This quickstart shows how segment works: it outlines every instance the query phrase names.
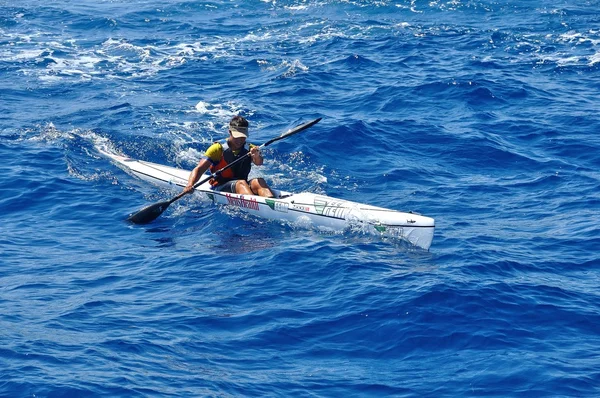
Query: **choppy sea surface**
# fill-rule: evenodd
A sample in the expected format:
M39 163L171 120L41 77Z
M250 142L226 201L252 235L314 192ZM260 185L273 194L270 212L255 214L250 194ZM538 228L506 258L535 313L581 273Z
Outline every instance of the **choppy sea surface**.
M196 1L114 0L0 1L0 358L0 397L374 396L429 397L480 396L600 396L600 1L378 0ZM237 113L250 119L252 141L260 144L305 121L322 117L320 124L265 149L266 164L253 171L279 189L310 192L427 215L436 219L436 232L429 252L394 240L345 231L335 233L256 219L198 198L183 198L152 224L138 227L125 222L126 215L177 193L146 184L125 173L98 151L102 148L136 158L190 169L210 142L225 137L228 120Z

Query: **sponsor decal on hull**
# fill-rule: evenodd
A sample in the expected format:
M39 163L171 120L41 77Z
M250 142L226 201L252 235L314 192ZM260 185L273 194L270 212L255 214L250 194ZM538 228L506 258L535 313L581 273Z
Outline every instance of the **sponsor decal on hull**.
M340 200L327 201L319 198L314 198L314 204L317 214L330 217L335 218L345 219L350 210L348 207L344 206L345 202Z
M378 225L374 225L374 228L379 232L386 235L386 236L391 237L403 238L404 236L404 228L400 227L392 226L387 226L379 224Z
M311 213L311 207L305 205L293 204L292 205L292 209L299 211L310 213ZM313 211L312 213L314 213Z
M257 200L253 198L245 199L243 195L239 197L232 196L231 194L226 194L227 201L229 205L231 205L252 210L259 211L259 204Z
M327 201L317 198L314 199L314 204L317 215L318 214L322 215L324 210L328 203Z
M281 212L287 213L289 208L289 204L285 202L278 201L271 199L266 199L265 201L268 206L273 210Z

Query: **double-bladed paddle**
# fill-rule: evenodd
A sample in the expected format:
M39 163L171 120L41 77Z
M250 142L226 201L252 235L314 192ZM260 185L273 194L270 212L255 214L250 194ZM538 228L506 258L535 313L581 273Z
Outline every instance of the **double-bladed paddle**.
M182 192L169 200L150 205L135 213L129 216L127 220L137 224L146 224L156 219L174 202L186 195L188 193ZM318 118L310 122L300 125L295 128L283 133L279 136L268 141L258 147L261 148L300 132L314 125L322 119ZM216 177L223 172L250 155L250 151L248 153L237 159L231 163L194 184L194 188L198 187L212 178Z

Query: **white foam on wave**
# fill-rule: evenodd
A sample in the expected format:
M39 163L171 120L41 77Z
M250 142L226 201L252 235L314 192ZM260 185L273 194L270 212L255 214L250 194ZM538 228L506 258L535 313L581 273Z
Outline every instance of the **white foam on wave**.
M12 57L8 56L6 52L2 53L4 59L8 61L16 61L31 60L36 59L40 57L44 54L46 50L34 49L25 49L13 55Z
M209 121L213 131L218 132L222 135L225 135L227 131L227 127L230 120L233 116L243 113L245 117L250 118L255 114L255 111L247 108L244 104L233 101L227 101L224 103L213 103L201 100L194 107L195 111L201 115L210 117L217 120ZM256 129L257 125L252 127Z
M286 78L288 77L292 77L300 73L306 73L311 69L300 61L300 59L288 60L284 60L277 64L272 64L270 61L262 59L264 60L258 60L256 61L259 66L263 71L269 72L273 72L282 71L280 77Z
M23 64L22 74L30 76L37 76L41 81L53 83L66 80L111 79L120 79L146 77L174 68L191 61L204 61L232 56L240 39L225 42L215 37L215 43L204 44L199 42L152 45L138 45L126 39L109 38L95 46L73 39L66 39L60 43L55 40L44 41L45 36L52 36L38 31L35 34L24 34L6 38L12 45L3 47L0 51L0 57L5 60ZM36 64L28 65L27 61L36 61ZM40 68L40 62L46 62L45 67ZM247 38L243 40L256 40L256 38Z
M599 62L599 57L597 48L600 44L600 31L596 29L590 29L584 32L573 30L559 34L552 33L545 35L543 39L539 41L538 45L551 44L556 45L557 49L554 53L546 54L540 57L542 62L552 62L562 67L569 66L593 66Z
M600 43L599 30L590 29L584 32L572 30L562 33L546 33L542 35L534 33L524 34L508 34L500 39L497 43L493 40L489 42L495 47L502 48L511 55L509 62L514 63L530 62L538 65L555 64L560 67L574 67L593 66L598 63L598 52L597 48ZM488 57L486 61L493 62L496 57Z
M195 107L196 111L202 115L214 117L222 120L229 119L234 115L244 108L240 105L230 102L226 103L225 105L217 103L218 104L212 104L208 102L204 101L199 101Z
M276 188L297 192L307 190L318 193L324 193L323 187L327 184L328 180L324 171L323 166L318 166L313 164L307 159L305 154L300 151L287 154L282 157L274 157L267 153L265 157L265 165L255 169L263 170L262 172L270 185Z
M57 143L64 140L70 140L74 138L73 132L64 131L57 129L53 123L51 122L33 129L29 129L22 131L22 139L37 142Z
M192 59L202 61L207 61L212 55L216 58L223 57L227 55L226 51L220 48L218 44L210 45L206 45L199 42L195 42L193 43L179 43L174 46L174 56L187 62L188 59Z
M145 60L151 57L151 51L157 48L153 46L137 46L131 43L124 39L117 40L111 38L102 43L102 48L104 51L113 52L118 56L136 56L140 58L140 60Z
M85 181L95 181L104 180L108 181L112 184L118 184L116 177L103 166L93 167L93 160L104 159L103 153L120 154L114 143L108 138L90 130L82 130L78 129L66 130L62 130L58 128L51 122L42 126L22 131L22 141L42 142L54 147L59 147L65 154L66 169L69 175L77 179Z
M113 154L123 155L117 148L114 142L107 137L99 134L91 130L86 130L74 129L67 131L56 128L53 123L49 123L38 131L37 135L29 137L32 141L43 141L51 144L64 143L68 151L72 151L76 149L81 151L91 158L101 159L103 152Z
M185 164L195 165L201 159L205 152L192 148L188 148L182 149L176 153L176 158L178 162Z

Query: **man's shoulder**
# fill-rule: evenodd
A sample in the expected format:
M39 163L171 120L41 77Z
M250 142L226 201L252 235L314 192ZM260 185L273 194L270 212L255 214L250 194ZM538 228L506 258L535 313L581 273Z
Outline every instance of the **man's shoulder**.
M205 153L205 156L213 160L217 161L221 158L223 151L223 146L220 142L216 142L209 146Z

